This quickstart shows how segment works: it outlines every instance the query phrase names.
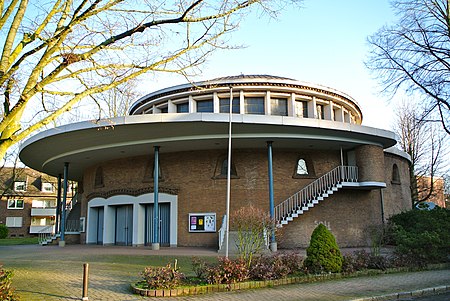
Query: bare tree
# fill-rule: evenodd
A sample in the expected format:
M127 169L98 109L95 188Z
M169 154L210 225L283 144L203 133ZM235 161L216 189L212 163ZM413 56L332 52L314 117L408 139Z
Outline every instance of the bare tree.
M96 111L97 116L93 116L91 117L99 119L106 118L110 118L127 115L130 107L132 103L138 99L142 94L137 90L138 82L136 79L132 79L124 83L111 89L97 95L89 95L95 103L97 107Z
M119 87L130 80L151 72L174 72L188 76L197 69L214 50L228 48L226 37L228 33L236 29L241 18L248 14L248 8L255 5L269 11L268 4L262 0L221 1L215 0L142 1L122 0L51 0L47 1L29 0L0 0L0 90L3 96L0 126L0 158L4 157L8 148L44 126L53 122L84 98Z
M433 116L439 117L434 121L439 121L446 132L450 134L450 27L450 0L392 0L392 6L398 18L397 23L392 26L385 26L369 38L372 51L366 64L377 76L384 91L392 96L402 90L421 97L422 102L426 105L422 118L426 120L434 120Z
M410 101L405 101L397 108L395 129L401 149L410 155L411 159L410 168L410 176L412 203L413 207L419 203L426 201L433 197L438 193L443 193L442 189L439 185L435 185L437 178L442 176L448 163L444 159L448 154L446 145L448 136L438 127L434 123L426 122L423 117L424 114L430 114L426 111L423 111L419 106L414 104Z

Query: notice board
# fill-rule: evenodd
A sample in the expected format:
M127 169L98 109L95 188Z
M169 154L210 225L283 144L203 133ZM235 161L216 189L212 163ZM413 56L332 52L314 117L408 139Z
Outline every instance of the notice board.
M189 232L216 232L216 213L189 213Z

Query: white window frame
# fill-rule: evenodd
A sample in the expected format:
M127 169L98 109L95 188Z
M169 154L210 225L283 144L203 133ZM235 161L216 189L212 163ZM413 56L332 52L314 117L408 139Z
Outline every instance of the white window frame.
M21 210L25 208L24 207L25 203L23 199L9 199L7 202L7 209L11 209L15 210L17 209ZM18 200L19 201L23 202L21 207L17 207Z
M23 217L6 217L6 226L10 228L21 228L23 224Z
M52 183L48 182L44 182L42 183L42 187L41 191L47 193L53 193L54 191L54 187ZM49 190L47 189L50 188Z
M32 203L32 208L56 208L56 206L57 200L53 199L44 199L40 200L33 200Z
M14 191L21 192L25 192L27 187L26 186L26 181L15 181L14 184ZM23 189L18 188L21 186L22 186L23 184Z

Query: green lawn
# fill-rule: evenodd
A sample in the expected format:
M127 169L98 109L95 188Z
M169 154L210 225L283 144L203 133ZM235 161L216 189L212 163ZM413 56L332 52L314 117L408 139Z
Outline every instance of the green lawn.
M22 245L38 244L38 238L36 237L23 237L19 238L10 238L0 239L0 246Z

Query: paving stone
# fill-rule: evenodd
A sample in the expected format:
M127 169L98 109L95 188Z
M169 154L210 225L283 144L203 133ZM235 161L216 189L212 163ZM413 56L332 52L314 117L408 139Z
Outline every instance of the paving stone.
M96 256L103 254L132 256L137 255L168 255L217 256L217 253L210 250L179 248L164 249L160 252L144 248L118 247L72 246L63 248L55 247L24 246L22 247L0 247L0 259L6 268L12 267L15 273L13 283L22 300L32 301L81 300L82 290L82 270L81 255ZM216 292L194 296L163 297L157 300L170 301L191 301L196 300L227 301L256 300L260 301L323 300L391 300L400 293L400 297L409 297L421 294L426 295L436 292L448 291L450 287L450 270L434 270L417 272L388 274L373 276L333 280L311 283L294 284L257 289L226 292ZM132 294L130 284L138 278L138 273L132 271L132 266L128 267L111 263L105 263L100 266L90 265L88 296L90 300L100 301L105 300L133 301L138 300L155 300ZM67 257L67 263L60 266L54 266L52 258L59 258Z

